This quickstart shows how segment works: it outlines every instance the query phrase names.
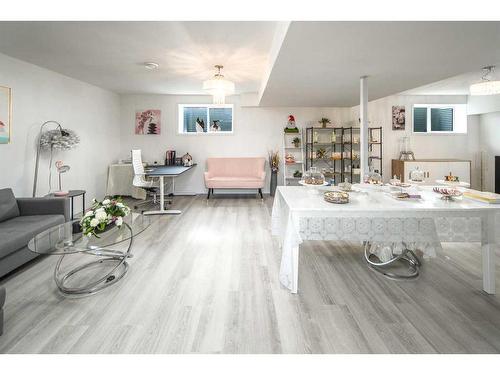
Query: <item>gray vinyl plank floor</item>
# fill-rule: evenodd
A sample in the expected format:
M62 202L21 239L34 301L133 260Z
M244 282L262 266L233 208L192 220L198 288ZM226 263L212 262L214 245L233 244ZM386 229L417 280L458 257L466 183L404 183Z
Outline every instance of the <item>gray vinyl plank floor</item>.
M205 197L176 197L174 205L183 210L183 215L155 217L152 226L135 239L129 272L124 279L101 293L86 298L72 299L58 295L52 276L57 258L49 256L38 259L0 281L7 288L7 303L5 309L5 333L0 338L0 353L500 353L500 297L487 295L481 291L481 261L479 244L446 244L436 259L425 260L421 275L417 280L401 282L387 280L366 266L358 243L309 241L301 245L299 294L293 296L277 281L281 254L277 242L270 234L270 215L273 199L267 196L263 202L253 196L230 196L216 197L207 202Z

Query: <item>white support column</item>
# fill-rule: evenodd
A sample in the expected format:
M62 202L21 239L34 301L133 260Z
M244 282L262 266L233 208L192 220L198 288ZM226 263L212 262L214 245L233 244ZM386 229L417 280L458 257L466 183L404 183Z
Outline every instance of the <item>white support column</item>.
M369 157L368 148L369 144L368 135L368 89L367 76L360 77L360 109L359 113L360 119L360 164L361 182L363 182L363 179L366 173L368 173L368 155Z

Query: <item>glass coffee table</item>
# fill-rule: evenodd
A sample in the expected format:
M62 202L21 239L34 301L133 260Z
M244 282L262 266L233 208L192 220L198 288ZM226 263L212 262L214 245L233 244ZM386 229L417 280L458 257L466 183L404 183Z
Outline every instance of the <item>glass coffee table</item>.
M40 233L30 240L28 247L32 252L39 254L60 256L54 271L54 279L57 286L64 295L84 296L93 294L116 283L125 275L129 266L126 259L133 257L131 253L133 238L148 228L151 222L151 218L134 212L124 218L122 227L112 226L106 231L99 234L99 238L83 236L80 230L79 221L72 221L52 227ZM72 265L69 270L63 271L61 266L65 258L78 253L92 256L91 260L78 265ZM75 280L86 272L99 267L104 271L99 274L88 276L75 285ZM109 248L113 246L121 246L125 248L120 250Z

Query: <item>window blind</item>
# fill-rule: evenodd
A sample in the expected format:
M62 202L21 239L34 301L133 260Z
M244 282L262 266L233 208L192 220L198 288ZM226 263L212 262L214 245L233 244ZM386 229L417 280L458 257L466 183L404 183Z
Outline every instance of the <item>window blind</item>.
M423 107L416 107L413 109L414 113L413 119L414 121L413 125L414 131L415 132L427 132L427 108Z
M196 132L196 120L199 119L204 121L205 127L205 133L207 128L207 109L202 107L185 107L183 115L184 115L184 132Z
M431 131L453 131L453 108L431 108Z

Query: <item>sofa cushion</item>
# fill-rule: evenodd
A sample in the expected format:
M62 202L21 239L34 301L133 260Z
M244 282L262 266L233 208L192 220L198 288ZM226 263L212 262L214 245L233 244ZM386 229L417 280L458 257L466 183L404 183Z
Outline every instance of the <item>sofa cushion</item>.
M207 188L263 188L264 180L259 178L251 177L212 177L205 180Z
M31 239L37 234L51 227L65 222L64 215L33 215L31 216L19 216L0 223L0 238L3 238L0 242L0 259L26 246Z
M20 214L17 202L11 189L9 187L4 189L0 189L0 222L19 216Z

